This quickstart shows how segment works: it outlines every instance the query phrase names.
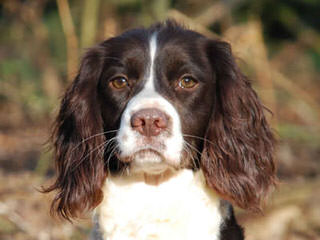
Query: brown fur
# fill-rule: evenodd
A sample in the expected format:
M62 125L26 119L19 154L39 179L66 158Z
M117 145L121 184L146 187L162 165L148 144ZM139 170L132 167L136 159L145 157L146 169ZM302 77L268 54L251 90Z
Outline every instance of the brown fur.
M171 22L148 29L134 30L119 37L108 40L89 50L83 59L78 75L66 92L61 102L60 111L55 123L53 134L54 155L58 177L52 185L43 192L58 191L53 201L51 211L69 220L79 216L82 212L95 208L103 199L102 187L110 169L121 169L126 163L120 161L108 151L105 142L115 135L101 134L105 131L119 128L120 118L127 101L143 87L138 85L132 92L120 93L110 92L105 81L108 70L107 65L118 65L118 59L124 58L124 62L135 62L129 65L128 75L137 82L147 63L143 49L147 44L148 36L154 31L163 31L159 35L161 47L165 46L175 35L177 39L170 41L171 47L167 48L168 54L164 54L159 63L165 65L169 55L173 62L167 82L176 77L174 71L178 66L174 59L181 59L179 65L189 61L192 69L200 76L202 87L192 92L182 92L168 91L169 86L158 82L159 91L174 103L182 119L182 129L184 134L191 134L200 138L184 138L198 150L191 153L195 156L202 151L198 165L203 171L209 186L215 190L224 198L246 209L258 209L261 201L275 184L275 168L273 160L274 137L264 115L264 109L249 81L240 71L232 54L229 44L221 41L207 39L201 35L183 28ZM183 158L181 167L190 166ZM126 51L134 51L130 57L126 58ZM168 55L171 50L177 53ZM183 52L184 47L189 51ZM179 53L176 46L180 47Z
M247 209L258 209L261 201L275 184L275 167L273 159L274 141L274 137L264 115L264 108L248 80L240 71L231 52L231 46L225 42L213 41L209 43L208 56L216 73L217 83L216 89L217 91L215 107L206 135L205 145L201 161L201 167L204 172L209 186L213 188L219 193L226 198L237 204L239 207ZM220 56L218 59L211 56Z

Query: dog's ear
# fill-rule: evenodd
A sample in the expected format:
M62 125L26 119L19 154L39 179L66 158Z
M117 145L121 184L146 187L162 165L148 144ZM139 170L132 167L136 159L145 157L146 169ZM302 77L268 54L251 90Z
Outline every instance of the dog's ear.
M54 155L57 173L57 178L54 184L48 188L43 192L58 191L52 203L51 211L69 220L80 215L84 211L91 209L98 205L102 200L103 196L101 188L103 184L106 174L104 169L103 150L105 139L103 132L103 124L97 94L97 88L98 82L103 66L103 47L96 47L89 50L82 59L81 65L78 74L66 92L61 102L60 110L57 118L55 122L52 138L54 145Z
M201 167L206 178L207 184L228 200L245 209L259 209L261 201L269 190L275 183L275 168L273 159L274 141L274 137L264 115L264 108L261 103L247 78L241 72L238 67L232 54L230 44L220 41L209 41L206 51L216 79L215 100L214 108L206 134L206 139L201 161Z

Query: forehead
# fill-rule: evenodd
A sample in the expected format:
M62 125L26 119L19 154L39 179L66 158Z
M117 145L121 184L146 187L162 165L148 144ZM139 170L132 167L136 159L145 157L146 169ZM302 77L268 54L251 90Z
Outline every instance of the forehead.
M144 62L150 61L151 52L151 45L152 39L155 39L156 50L154 58L161 59L165 58L167 63L171 61L178 61L182 62L188 60L198 63L203 61L201 54L198 52L202 52L206 41L205 37L195 32L178 27L164 27L160 28L154 27L155 28L143 29L137 29L126 32L119 36L108 41L107 42L109 46L109 53L111 56L115 56L120 59L125 63L128 63L133 61Z

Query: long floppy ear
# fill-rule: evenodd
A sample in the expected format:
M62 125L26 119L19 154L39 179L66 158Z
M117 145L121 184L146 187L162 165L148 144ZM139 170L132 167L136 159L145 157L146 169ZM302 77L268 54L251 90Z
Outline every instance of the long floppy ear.
M69 220L80 215L82 212L93 208L101 202L103 195L101 190L105 177L102 147L105 140L103 135L98 135L104 131L97 94L97 86L99 77L101 73L103 61L103 48L96 47L91 49L87 52L82 60L79 72L75 79L67 90L61 102L60 110L54 126L52 138L54 145L54 155L57 173L57 179L53 185L44 190L43 192L58 191L52 203L51 212L56 213L64 218Z
M261 200L265 197L270 188L274 186L275 182L275 168L273 159L274 141L274 137L264 115L264 108L258 98L250 83L247 79L240 71L231 52L231 48L229 44L221 41L210 41L207 47L208 56L216 79L215 105L207 131L201 162L201 167L206 178L207 184L228 200L245 209L259 209Z

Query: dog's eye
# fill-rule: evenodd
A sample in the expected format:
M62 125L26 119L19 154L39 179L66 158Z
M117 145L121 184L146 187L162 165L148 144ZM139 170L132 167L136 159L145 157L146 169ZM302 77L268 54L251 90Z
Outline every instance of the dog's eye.
M181 88L186 88L190 89L195 87L197 84L198 83L193 77L189 76L183 76L179 81L178 86Z
M128 86L128 82L127 78L126 78L123 76L119 76L114 78L111 80L112 87L117 88L115 89L120 89L124 88Z

